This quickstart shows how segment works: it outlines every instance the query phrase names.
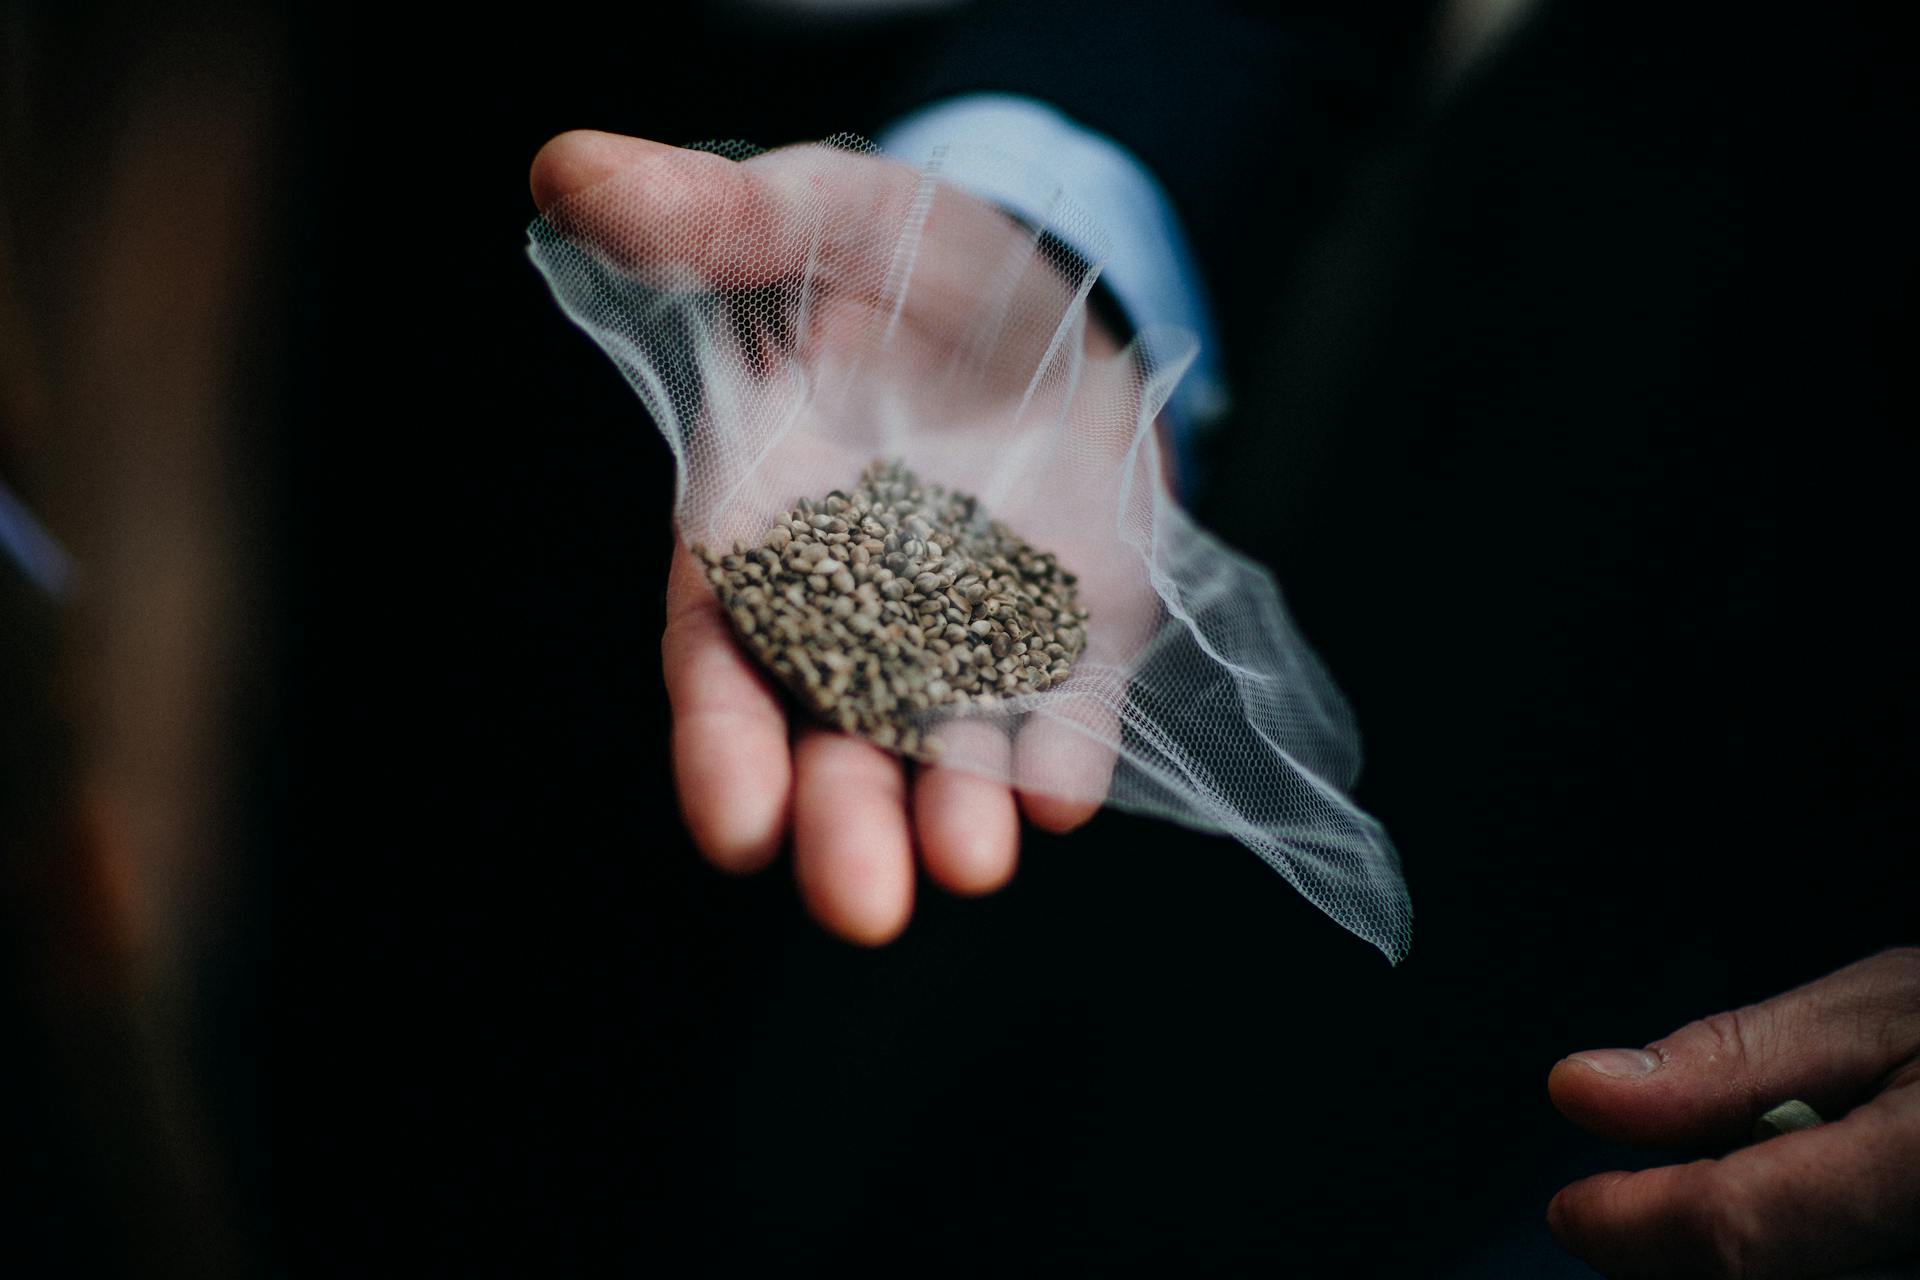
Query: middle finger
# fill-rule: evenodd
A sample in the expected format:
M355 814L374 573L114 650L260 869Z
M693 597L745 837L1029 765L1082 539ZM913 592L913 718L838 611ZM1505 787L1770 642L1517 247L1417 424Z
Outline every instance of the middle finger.
M905 802L906 783L901 764L887 753L848 735L810 726L802 729L794 745L795 787L793 818L795 872L804 900L821 925L853 942L875 947L891 940L904 928L912 909L914 883L911 844Z

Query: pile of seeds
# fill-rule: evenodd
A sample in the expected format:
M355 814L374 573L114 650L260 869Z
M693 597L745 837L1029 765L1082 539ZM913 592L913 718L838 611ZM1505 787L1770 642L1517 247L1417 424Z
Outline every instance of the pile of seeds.
M1002 698L1043 691L1065 680L1085 644L1087 610L1076 602L1075 576L980 510L976 499L924 483L898 462L871 463L851 494L835 490L817 502L803 498L779 519L757 548L736 543L730 555L694 548L745 646L792 689L803 704L830 723L905 756L929 761L941 746L918 727L928 711L993 706Z

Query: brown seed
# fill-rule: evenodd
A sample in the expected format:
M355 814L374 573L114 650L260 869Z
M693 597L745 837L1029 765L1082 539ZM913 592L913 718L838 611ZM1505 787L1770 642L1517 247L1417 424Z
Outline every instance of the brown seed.
M1073 580L1049 553L1026 544L1001 522L989 520L973 499L922 484L897 463L876 462L864 469L854 489L796 501L755 548L736 543L729 553L694 547L725 609L747 649L795 688L803 704L841 728L916 759L932 759L940 744L910 717L947 708L993 708L1000 692L1023 694L1046 690L1064 679L1084 641L1085 608L1074 597Z

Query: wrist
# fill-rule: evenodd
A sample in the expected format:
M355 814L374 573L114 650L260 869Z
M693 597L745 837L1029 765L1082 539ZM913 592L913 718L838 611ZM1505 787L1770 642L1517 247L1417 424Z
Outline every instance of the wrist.
M1080 263L1099 273L1088 299L1089 310L1121 346L1148 329L1182 329L1198 342L1198 354L1166 405L1164 417L1179 451L1190 454L1192 441L1226 410L1228 397L1204 285L1171 200L1142 164L1118 143L1076 123L1043 102L1007 94L988 93L943 100L897 122L878 136L884 150L996 205L1053 240L1069 273Z

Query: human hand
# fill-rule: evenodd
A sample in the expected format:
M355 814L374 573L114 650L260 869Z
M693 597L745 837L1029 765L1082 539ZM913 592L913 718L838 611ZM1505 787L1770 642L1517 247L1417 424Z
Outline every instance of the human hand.
M796 876L808 907L826 928L854 942L881 945L904 929L913 905L915 849L932 881L957 894L983 894L1003 884L1015 870L1020 815L1042 829L1065 832L1096 812L1113 759L1057 718L1036 718L1011 740L994 726L953 722L940 730L951 758L966 758L986 772L1049 785L1024 791L956 767L919 767L910 779L901 761L861 740L807 724L791 734L779 695L734 641L725 615L688 551L678 547L670 570L663 668L674 718L672 753L681 808L696 845L715 866L746 873L770 864L791 832ZM787 217L789 201L823 199L821 187L783 181L779 153L744 163L637 139L584 131L560 135L540 150L529 176L535 202L544 213L560 199L621 174L634 198L619 247L644 265L656 245L671 242L684 253L688 226L706 227L713 247L803 221ZM928 221L942 233L923 242L903 312L887 318L884 299L852 284L831 292L835 305L813 316L799 360L830 359L868 333L875 311L898 325L907 367L934 370L951 365L959 347L951 316L966 313L996 265L1030 247L1031 234L986 204L945 195ZM1073 295L1062 282L1035 271L1005 303L1005 333L995 333L979 384L992 389L994 370L1003 364L1011 393L1027 389ZM855 238L915 199L918 173L875 157L847 154L832 163L861 167L859 179L826 189L865 203L836 211L831 223ZM693 266L736 287L755 285L737 260L702 261L696 244ZM821 271L831 273L863 251L858 244L811 246ZM1090 320L1083 339L1088 356L1112 355L1117 345ZM1152 600L1130 584L1110 594ZM738 228L711 226L716 207Z
M1588 1178L1562 1189L1549 1207L1548 1223L1561 1244L1610 1277L1827 1277L1868 1265L1920 1261L1920 948L1902 948L1875 956L1763 1003L1695 1022L1642 1050L1598 1050L1573 1055L1554 1066L1548 1084L1555 1106L1582 1127L1617 1142L1680 1147L1732 1146L1748 1141L1757 1117L1785 1100L1801 1099L1834 1122L1737 1149L1723 1158Z

